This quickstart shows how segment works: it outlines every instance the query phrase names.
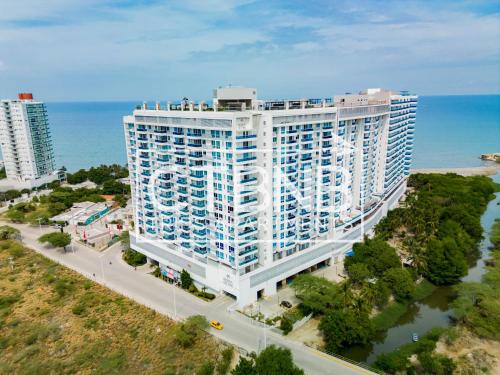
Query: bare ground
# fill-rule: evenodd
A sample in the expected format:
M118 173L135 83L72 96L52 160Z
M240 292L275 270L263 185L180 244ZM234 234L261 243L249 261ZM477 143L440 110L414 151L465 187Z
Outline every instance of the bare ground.
M320 318L312 318L302 326L288 334L288 337L293 340L303 343L311 347L315 348L319 348L323 346L324 342L321 334L318 328L320 322Z
M422 173L439 173L443 174L448 173L454 173L465 176L489 175L493 175L497 173L498 169L500 169L500 164L493 164L495 165L480 166L476 167L456 168L429 168L415 169L411 170L411 174Z
M446 342L442 339L437 343L436 352L444 354L457 362L457 368L455 372L456 375L469 374L482 374L486 373L493 374L500 374L500 343L497 341L481 339L464 329L460 333L459 337L451 343Z

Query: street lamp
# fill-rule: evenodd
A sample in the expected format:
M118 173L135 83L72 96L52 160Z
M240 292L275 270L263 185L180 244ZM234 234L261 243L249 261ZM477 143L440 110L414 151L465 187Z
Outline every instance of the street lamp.
M37 220L39 224L40 233L41 231L42 233L41 220L43 220L43 218L38 218Z
M176 289L177 287L174 283L173 285L173 294L174 310L174 320L177 320L177 316L176 301Z

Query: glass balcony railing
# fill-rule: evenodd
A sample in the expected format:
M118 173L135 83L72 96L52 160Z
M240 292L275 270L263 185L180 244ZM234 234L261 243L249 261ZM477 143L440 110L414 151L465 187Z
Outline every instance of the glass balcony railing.
M245 258L244 260L243 260L239 262L240 267L241 266L248 265L251 263L254 263L258 261L258 257L256 256L252 257Z
M257 198L249 198L251 199L242 200L240 203L240 205L245 205L255 202L257 202Z

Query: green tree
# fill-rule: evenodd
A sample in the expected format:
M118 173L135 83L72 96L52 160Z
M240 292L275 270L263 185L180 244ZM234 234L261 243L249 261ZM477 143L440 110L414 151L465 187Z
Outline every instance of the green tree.
M295 290L297 296L301 301L302 305L306 310L315 314L324 313L335 306L341 304L341 290L338 285L326 279L314 276L310 274L303 274L297 276L294 280L292 286Z
M193 285L193 281L191 276L188 271L187 271L183 269L181 273L181 285L183 289L188 289Z
M231 371L231 375L259 375L255 367L254 359L252 358L246 358L241 356L239 361L235 368Z
M41 243L49 243L51 246L56 247L61 247L65 249L66 249L67 244L68 246L71 242L71 235L67 233L55 232L51 232L53 233L48 233L43 235L39 237L38 241Z
M364 263L354 263L347 268L347 272L349 277L349 279L353 284L360 285L364 283L370 276L370 272L367 265Z
M25 188L21 190L21 194L28 194L28 197L30 193L31 195L31 189Z
M68 208L66 204L61 202L53 202L48 205L48 211L51 216L55 216L63 212Z
M102 188L102 193L104 194L108 194L112 195L117 194L125 194L129 192L130 192L130 186L124 184L119 181L113 179L109 179L104 182Z
M463 276L467 274L467 263L465 257L453 238L449 237L446 237L441 240L433 239L429 241L426 254L427 272L427 278L433 283L437 285L449 285L458 283Z
M347 270L354 264L359 263L365 263L371 274L377 277L381 277L387 269L401 267L401 263L395 249L388 244L383 240L379 238L370 239L365 237L364 242L354 244L353 249L354 255L346 258L344 263Z
M396 300L401 301L405 300L410 299L415 291L415 287L414 282L409 271L403 268L391 268L385 272L383 279L387 284L392 291Z
M83 182L87 180L88 178L88 174L86 170L85 169L81 169L76 172L72 174L68 173L66 176L67 182L70 184L78 184Z
M397 349L395 351L387 353L383 353L378 356L374 364L375 368L382 370L387 373L392 374L401 371L405 370L410 364L408 357L408 352Z
M357 344L364 344L368 342L373 333L373 329L367 313L360 313L347 309L343 310L334 310L327 313L321 320L319 328L322 333L326 343L326 349L331 352L336 352L340 349L349 346Z
M286 348L281 348L271 345L261 352L259 356L256 357L255 362L255 367L258 375L280 375L284 374L291 375L303 375L304 371L296 366L294 364L292 355L290 350Z
M281 348L271 345L266 348L258 355L252 353L249 358L240 357L239 363L237 365L231 372L232 375L280 375L284 374L291 375L303 375L304 371L298 367L293 362L293 358L290 350L286 348Z
M126 207L127 203L127 197L121 194L115 194L113 198L114 201L123 208Z
M381 279L378 279L376 283L373 286L374 291L373 298L373 303L379 308L381 308L385 306L388 302L391 292L389 287L386 282Z

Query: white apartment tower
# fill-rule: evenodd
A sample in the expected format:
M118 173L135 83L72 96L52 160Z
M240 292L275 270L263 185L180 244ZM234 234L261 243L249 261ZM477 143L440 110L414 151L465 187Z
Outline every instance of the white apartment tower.
M255 89L228 87L214 90L213 106L185 101L164 106L159 103L149 110L147 103L123 118L135 216L136 230L131 236L131 247L158 263L165 277L177 278L182 269L188 270L196 282L213 290L233 295L241 306L251 303L261 296L273 294L288 279L302 271L339 260L351 251L353 241L360 240L397 202L405 191L411 161L417 97L407 93L373 89L355 95L347 94L330 99L258 100Z
M20 188L24 187L31 188L54 180L58 178L54 163L54 154L45 105L43 102L34 101L31 93L20 93L17 100L0 100L0 141L7 178L14 186Z

